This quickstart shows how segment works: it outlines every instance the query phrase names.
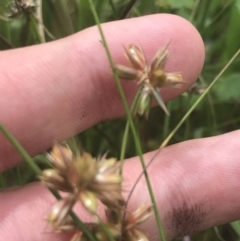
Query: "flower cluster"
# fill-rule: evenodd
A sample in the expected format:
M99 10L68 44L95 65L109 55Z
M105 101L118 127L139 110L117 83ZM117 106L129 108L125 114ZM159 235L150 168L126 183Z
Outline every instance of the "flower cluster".
M144 231L140 230L137 226L139 224L145 221L152 213L152 207L150 206L142 205L132 213L127 216L126 219L123 220L123 237L125 237L125 240L134 241L148 241L148 237L146 235Z
M154 97L159 105L162 107L165 113L169 115L169 113L159 92L159 88L164 87L177 87L181 86L182 82L182 75L179 73L168 73L164 72L164 68L168 55L167 45L165 48L158 50L152 61L150 65L148 65L145 57L143 52L141 48L131 44L125 50L125 54L131 65L131 68L123 65L115 65L115 70L119 78L127 80L137 80L138 84L142 84L141 92L135 108L134 113L148 117L151 104L152 97Z
M108 209L108 212L106 213L107 221L104 225L112 239L112 240L117 241L123 241L121 240L130 241L147 241L149 240L147 236L144 231L138 228L137 225L143 222L151 215L152 211L152 207L147 206L143 205L137 209L133 212L129 214L122 220L118 218L116 219L116 212L112 209ZM103 229L102 225L96 224L88 225L89 230L95 236L98 241L110 241L109 237ZM85 234L80 231L76 232L71 241L89 241Z
M52 213L49 217L49 221L53 224L55 229L60 229L68 215L69 211L78 199L88 211L94 214L97 210L97 201L98 199L104 204L112 208L122 208L124 205L124 200L121 193L121 176L119 172L119 163L115 158L106 159L104 156L95 160L89 153L85 153L82 155L78 155L74 156L72 152L68 146L56 144L53 148L51 154L48 154L48 158L54 167L53 169L48 169L44 170L39 178L48 187L57 190L70 193L68 194L70 195L62 199L52 208ZM64 210L58 215L56 210Z
M144 221L152 213L152 208L144 205L139 208L134 212L130 214L125 212L125 201L122 195L122 178L120 174L120 163L114 158L106 159L106 155L96 159L92 157L89 153L78 154L74 155L70 148L66 145L55 144L52 151L47 157L54 168L43 170L39 177L43 184L49 188L69 193L54 204L48 216L48 221L54 231L57 232L75 231L75 234L70 241L88 241L89 239L74 223L70 216L70 212L77 201L80 201L87 211L97 217L97 200L99 200L105 205L106 217L106 223L102 224L98 218L96 223L87 223L86 226L98 241L106 241L110 240L105 229L107 229L113 240L116 241L124 240L129 241L148 240L146 234L135 226Z

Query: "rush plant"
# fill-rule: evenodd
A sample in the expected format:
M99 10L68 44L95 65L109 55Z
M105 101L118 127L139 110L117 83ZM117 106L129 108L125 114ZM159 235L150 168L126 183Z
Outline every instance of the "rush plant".
M239 93L234 91L240 88L239 81L239 68L234 65L234 61L239 62L239 38L235 36L239 31L240 12L239 1L222 1L218 0L213 3L207 0L167 1L132 0L128 1L112 0L93 1L89 0L51 0L47 1L35 0L2 0L0 4L0 44L1 50L42 43L67 36L88 27L96 24L110 65L109 70L112 74L119 92L127 118L113 122L103 123L75 137L77 141L80 140L82 148L74 148L67 142L60 143L56 142L49 152L38 156L33 160L9 131L0 122L0 130L8 139L21 155L26 162L24 174L33 172L35 176L25 180L20 168L16 168L17 176L16 185L27 183L38 178L53 194L57 199L50 209L47 218L48 228L47 232L68 232L72 234L71 241L146 241L151 240L146 230L140 228L140 224L147 222L150 216L155 217L161 240L166 240L161 220L161 213L158 209L148 173L148 168L155 159L156 155L168 144L188 139L215 135L239 128L240 119L235 112L230 112L229 103L238 108ZM170 41L165 46L161 46L153 57L151 62L147 62L144 50L139 43L133 43L124 47L123 51L129 63L125 66L113 60L107 40L101 27L100 23L147 14L158 12L166 12L178 14L190 20L202 35L206 45L206 64L197 84L180 98L166 105L161 96L161 88L166 87L181 88L185 82L182 76L181 68L172 73L167 73L164 69L170 55L168 49ZM142 166L142 172L130 191L122 185L123 178L122 173L125 157L137 155ZM149 191L150 202L142 204L132 211L128 211L128 204L134 189L143 175ZM122 86L123 81L135 81L139 88L132 104L128 105ZM85 222L72 211L78 203L92 216L93 222ZM158 149L146 166L142 152ZM10 179L6 173L0 175L0 188L8 187L5 183ZM206 230L204 238L199 234L195 240L215 240ZM125 125L124 136L115 134L115 126L119 129ZM231 226L239 235L238 240L240 240L240 223L235 223ZM150 112L153 99L163 110L156 108ZM231 116L228 121L218 121L222 116L224 107L224 116ZM229 33L218 40L223 27ZM231 85L231 81L236 84L231 91L225 91ZM155 137L156 128L163 135L159 137ZM99 208L104 208L104 215L100 215ZM141 142L141 134L148 139ZM223 81L223 74L230 81ZM195 115L190 116L195 109ZM104 154L108 149L110 154ZM203 102L205 96L209 98ZM223 84L227 82L227 87Z
M138 84L141 84L141 90L135 107L133 111L134 114L139 114L140 116L144 115L147 119L148 117L151 105L151 100L153 96L157 102L167 115L170 115L160 94L160 87L180 87L183 82L182 79L182 75L179 73L164 73L164 67L168 57L168 53L167 46L162 49L159 49L152 61L150 65L148 65L142 49L132 44L125 49L125 55L129 61L132 67L129 67L118 64L115 67L115 69L119 78L127 80L136 80Z

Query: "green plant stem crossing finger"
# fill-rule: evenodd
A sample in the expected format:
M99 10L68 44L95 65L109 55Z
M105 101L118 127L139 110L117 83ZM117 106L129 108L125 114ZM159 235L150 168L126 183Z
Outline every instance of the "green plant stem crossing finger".
M159 236L160 236L162 241L166 240L159 213L153 191L151 185L149 177L147 172L145 163L143 157L142 151L141 148L134 125L130 110L128 106L127 101L125 97L124 92L118 77L115 71L113 71L114 77L116 83L123 103L127 116L130 126L135 142L137 153L139 155L142 166L144 173L150 196L154 211L157 224L159 232ZM93 14L100 33L110 64L113 70L114 68L114 64L109 50L107 44L105 37L103 33L97 13L94 4L92 0L88 0L91 9Z
M234 55L220 72L215 78L212 82L206 89L203 93L197 100L184 116L173 130L164 141L161 145L160 148L160 149L166 146L177 131L180 127L185 121L189 116L195 108L205 96L217 81L225 71L236 58L240 53L240 48Z

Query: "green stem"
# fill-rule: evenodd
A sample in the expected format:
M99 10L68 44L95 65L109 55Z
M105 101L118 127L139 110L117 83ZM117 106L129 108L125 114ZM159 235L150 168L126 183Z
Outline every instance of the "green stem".
M4 188L5 186L5 181L4 174L2 173L0 173L0 190Z
M205 96L217 81L220 77L226 70L235 59L240 53L240 48L234 55L220 72L215 78L212 82L204 92L197 100L184 116L173 130L164 141L160 147L160 149L163 147L165 147L174 135L176 132L189 116L192 112Z
M12 134L4 127L2 123L0 123L0 129L5 136L14 147L19 153L22 157L29 165L37 175L40 175L41 173L41 169L34 163L32 159L29 155Z
M117 13L116 9L112 0L108 0L110 5L112 9L113 15L116 20L118 19L117 14Z
M92 241L97 241L96 237L90 232L86 226L72 210L70 213L70 215L72 218L74 222L77 226L78 228L79 226L80 230L82 230L85 235Z
M10 41L9 40L4 37L4 36L0 34L0 43L4 43L2 44L6 45L6 47L10 49L15 47L10 43Z
M138 0L130 0L130 1L126 7L121 14L119 19L125 19L130 11L131 11L132 8L137 1Z
M159 213L157 208L157 204L154 195L150 181L146 168L145 162L144 161L142 152L140 144L134 125L132 117L131 112L128 106L127 101L125 97L123 89L118 77L115 71L113 71L114 78L120 94L127 116L128 120L134 139L136 147L137 153L139 155L141 163L143 169L150 196L154 211L157 224L159 230L159 234L160 236L162 241L166 240L163 229ZM103 33L97 13L94 5L92 0L88 0L91 9L96 22L106 51L110 65L111 65L112 69L114 69L114 65L105 37Z
M23 185L22 176L21 175L20 168L18 165L16 168L17 177L18 185Z
M129 121L127 121L124 132L122 143L120 157L120 162L122 163L121 166L120 173L122 173L122 168L124 161L126 150L127 142L129 131ZM140 87L137 93L138 94L136 94L131 107L131 112L133 112L136 107L137 102L140 96L142 89L142 87Z
M66 0L57 0L55 4L55 8L59 24L59 25L62 29L63 35L67 36L73 34L74 32L74 30L68 7L67 2Z
M198 29L200 29L204 28L204 25L207 18L206 17L209 11L210 7L209 7L212 2L208 0L202 0L201 7L199 10L200 13L198 21Z
M192 24L196 13L199 6L199 4L201 0L196 0L192 9L190 17L189 16L189 20Z
M169 127L170 117L169 115L165 115L163 127L163 139L167 137L167 133L169 132ZM172 111L170 111L171 109L171 102L168 102L166 106L169 111L170 112Z
M43 43L45 42L45 38L44 29L42 15L42 0L36 0L36 6L37 4L36 13L36 17L37 25L38 33L42 44Z
M115 239L114 239L112 234L110 233L108 229L104 223L104 221L99 217L101 216L99 216L96 214L95 214L97 219L98 219L99 222L98 222L101 227L106 235L108 239L107 240L111 241L115 241Z
M212 97L211 96L210 92L208 92L207 95L208 100L209 104L212 117L213 122L213 126L215 129L217 124L215 111ZM206 83L201 74L199 77L199 81L200 80L202 84L206 86Z
M27 16L27 20L30 28L32 31L33 36L34 34L35 39L37 39L37 43L44 43L42 42L43 40L41 34L41 32L39 30L39 24L35 15L34 14L30 14L32 15ZM29 34L29 39L31 39L30 36Z

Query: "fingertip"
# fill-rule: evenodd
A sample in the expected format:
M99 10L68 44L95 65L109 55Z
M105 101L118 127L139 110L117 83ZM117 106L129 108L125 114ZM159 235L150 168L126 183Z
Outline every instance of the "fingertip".
M109 62L98 30L96 26L80 32L70 37L42 45L2 52L0 56L0 78L1 94L4 101L0 102L1 116L1 121L21 143L30 154L34 155L50 147L56 140L61 141L102 121L119 117L125 114L122 102L116 84L113 79ZM142 46L148 61L152 59L158 49L165 46L171 40L169 50L171 54L166 65L166 72L181 72L187 84L180 89L166 88L162 90L164 100L170 100L185 91L197 78L202 68L204 60L204 48L202 40L199 34L192 24L179 16L167 14L157 14L148 16L118 21L102 24L104 33L115 64L128 64L124 56L122 45L134 44ZM20 158L7 142L5 138L1 137L0 141L2 148L1 152L2 160L8 160L0 164L0 169L3 170L16 164ZM121 81L127 99L130 105L138 87L135 82Z

